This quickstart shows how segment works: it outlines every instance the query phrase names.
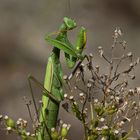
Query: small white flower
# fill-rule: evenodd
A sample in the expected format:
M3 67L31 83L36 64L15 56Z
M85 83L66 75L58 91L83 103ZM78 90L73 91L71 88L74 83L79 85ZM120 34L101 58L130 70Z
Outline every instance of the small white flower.
M103 130L99 127L96 127L97 132L98 131Z
M106 120L103 118L101 118L100 121L103 122Z
M101 140L106 140L106 137L102 137Z
M107 89L107 93L110 93L112 91L109 89Z
M55 128L51 128L51 132L54 132L55 130Z
M4 118L6 120L9 118L6 114Z
M79 96L82 97L84 96L84 93L79 93Z
M21 123L19 120L15 123L18 125L22 124Z
M103 129L108 129L108 125L107 127L106 125L101 128Z
M114 100L114 96L110 96L111 101L113 98Z
M120 125L124 125L124 121L122 121L121 120Z
M25 120L22 122L25 124L27 124L27 121Z
M94 99L94 102L97 103L98 103L98 99Z
M118 29L118 33L121 37L122 36L122 32L121 29Z
M1 116L0 114L0 121L3 117L2 114Z
M67 74L66 76L65 74L63 77L64 80L67 80L68 78Z
M118 130L114 130L115 135L116 134L119 134L119 131Z
M71 126L69 123L67 126L67 130L69 130Z
M9 131L11 131L13 129L10 127L5 128Z
M26 132L26 135L29 136L30 136L30 132Z
M68 94L64 94L64 98L67 98L68 96Z
M35 134L31 134L32 137L35 137Z
M20 118L19 117L18 121L22 121L24 119Z
M136 91L139 95L140 93L140 87L136 87Z
M68 125L64 123L62 126L63 128L67 128Z
M63 120L60 120L60 124L62 125L63 124Z
M72 100L74 99L74 96L70 96L69 99Z
M126 55L129 57L132 57L132 55L133 57L132 52L130 52Z
M93 57L93 54L91 53L88 55L91 57Z

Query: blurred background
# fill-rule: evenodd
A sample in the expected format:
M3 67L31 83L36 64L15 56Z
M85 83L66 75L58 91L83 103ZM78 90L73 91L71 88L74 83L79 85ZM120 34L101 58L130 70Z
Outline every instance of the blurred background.
M63 16L69 16L75 19L79 27L82 25L86 27L87 31L88 39L86 51L87 53L92 52L95 56L95 61L96 59L97 47L100 45L104 47L106 51L111 47L112 41L112 33L116 26L122 28L124 35L124 39L128 42L129 50L136 54L134 55L139 57L140 45L140 0L105 0L107 1L99 0L70 0L70 7L68 0L27 0L0 0L0 114L7 114L15 119L21 117L25 119L30 120L26 106L23 100L23 96L30 98L30 94L29 87L27 79L28 74L30 73L36 77L39 81L43 83L45 70L47 59L50 53L52 48L45 42L44 37L45 35L54 31L57 31L59 26L62 22ZM65 122L72 124L72 128L70 132L70 140L75 139L75 134L77 134L76 139L80 139L82 134L82 128L77 120L69 115L62 108L60 116ZM13 135L5 135L5 131L0 131L0 140L13 140L20 139ZM139 72L140 67L138 66L136 70L136 79L133 85L139 86L140 77ZM72 42L76 36L75 32L72 32L70 35ZM36 99L39 100L41 97L40 91L39 93L35 92ZM68 72L64 69L65 73ZM35 87L36 90L39 87Z

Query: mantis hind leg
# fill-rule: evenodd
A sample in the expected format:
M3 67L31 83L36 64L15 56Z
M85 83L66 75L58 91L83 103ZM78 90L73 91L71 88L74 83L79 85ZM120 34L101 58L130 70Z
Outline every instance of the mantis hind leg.
M28 79L30 90L31 95L35 109L36 117L37 115L38 122L40 122L39 114L38 111L39 113L36 103L35 98L34 96L31 82L33 82L37 84L43 91L43 95L48 96L53 100L51 101L58 103L59 101L55 99L56 98L51 95L50 94L44 87L37 79L30 75L29 74ZM40 131L36 133L38 133L38 137L37 140L43 140L44 136L43 136L45 133L46 130L48 139L52 140L51 139L51 136L49 130L49 128L47 126L46 121L43 114L43 110L41 108L40 113L41 115L42 113L41 117L42 115L41 119L42 117L42 123L43 121L41 128L40 127L38 131Z

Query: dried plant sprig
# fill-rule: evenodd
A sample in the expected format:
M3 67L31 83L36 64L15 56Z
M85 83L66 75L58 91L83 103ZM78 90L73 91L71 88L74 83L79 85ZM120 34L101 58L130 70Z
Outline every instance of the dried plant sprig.
M132 52L126 52L127 45L126 41L122 40L122 32L120 28L116 28L114 32L113 39L113 43L111 47L111 56L109 60L105 53L103 47L99 46L98 48L99 54L102 59L106 61L109 67L107 74L100 71L102 67L98 65L94 65L95 58L93 62L94 55L89 53L87 61L79 67L76 72L77 74L75 75L78 80L74 83L75 89L73 93L75 99L77 95L74 93L78 93L79 97L72 102L76 103L76 107L72 111L79 120L80 120L84 127L85 133L85 140L102 139L110 139L111 137L115 140L119 139L124 140L128 138L132 133L132 128L125 133L123 133L125 126L135 119L139 119L140 107L140 103L138 99L140 99L140 95L139 88L131 88L129 84L129 79L133 81L136 77L134 73L134 69L139 63L139 58L136 60L134 60L134 56ZM123 48L122 55L118 57L114 57L115 49L119 48L120 46L122 50ZM125 62L125 64L129 64L128 68L123 68L121 64ZM87 112L85 117L84 115L84 122L79 116L83 116L83 112ZM83 87L80 86L81 81L83 82ZM69 105L73 108L73 103ZM88 109L85 111L86 107L91 109ZM78 112L80 115L75 114ZM88 115L89 112L92 115ZM86 74L88 70L88 75ZM81 75L82 72L82 77Z

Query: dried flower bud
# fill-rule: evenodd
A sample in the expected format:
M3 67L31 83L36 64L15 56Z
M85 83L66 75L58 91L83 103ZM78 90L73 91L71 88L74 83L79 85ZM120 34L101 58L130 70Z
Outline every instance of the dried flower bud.
M112 91L109 89L107 89L106 92L109 93Z
M65 74L63 77L64 80L67 80L68 78L67 74L66 76Z
M9 118L6 114L4 117L5 121L6 120Z
M114 130L115 135L116 134L119 134L119 131L118 130Z
M12 128L10 127L5 128L7 129L8 133L11 133L12 132Z
M88 55L92 58L93 58L93 54L91 53Z
M98 71L100 67L101 66L97 65L95 67Z
M112 96L110 96L110 99L113 100L115 98L112 94Z
M87 86L87 88L91 88L92 84L91 86L91 83L88 83Z
M132 96L133 95L134 95L135 90L133 89L129 89L128 94Z
M26 132L26 135L29 136L30 136L30 132Z
M136 87L136 89L135 89L138 94L140 94L140 87Z
M123 121L121 121L120 124L123 125L126 123Z
M88 111L88 108L83 109L86 111Z
M118 27L117 26L114 32L114 36L117 38L120 36L122 36L122 32L120 28Z
M98 99L94 99L94 103L98 103L99 102Z
M87 81L94 84L96 82L92 79L90 79Z
M137 58L136 63L139 64L140 62L140 58Z
M101 117L100 122L104 122L105 120L106 119L102 118Z
M108 125L107 127L106 125L101 128L103 129L108 129Z
M51 132L55 132L55 128L51 128Z
M135 75L130 75L130 78L133 80L136 78Z
M0 122L3 118L3 115L0 115Z
M63 120L60 120L60 124L62 125L63 124Z
M132 57L133 56L132 52L129 52L127 55L127 57Z
M67 98L68 96L68 94L64 94L64 98Z
M104 47L100 46L99 45L98 50L102 50L103 48Z
M75 99L73 98L75 97L71 95L69 98L71 100Z
M132 104L132 106L136 106L137 105L135 101L133 101Z
M118 29L118 33L121 37L122 36L122 32L120 28Z
M23 127L26 128L27 126L27 121L25 120L23 120Z
M20 127L21 123L18 119L16 123L18 127L19 125Z
M35 137L36 135L35 134L31 134L31 137Z
M132 67L135 65L132 63L131 62L129 66Z
M98 48L100 57L102 57L104 52L102 47L100 45Z
M119 122L118 121L117 125L119 128L123 128L122 127L124 123L123 121ZM122 124L122 122L123 122L123 123Z
M101 131L103 129L99 127L96 127L97 132L98 131Z
M67 130L69 130L71 126L69 123L67 126Z
M125 41L122 42L122 47L125 49L127 46L127 42Z
M79 96L82 97L84 96L84 93L79 93Z
M19 118L18 121L22 122L24 120L21 118Z

